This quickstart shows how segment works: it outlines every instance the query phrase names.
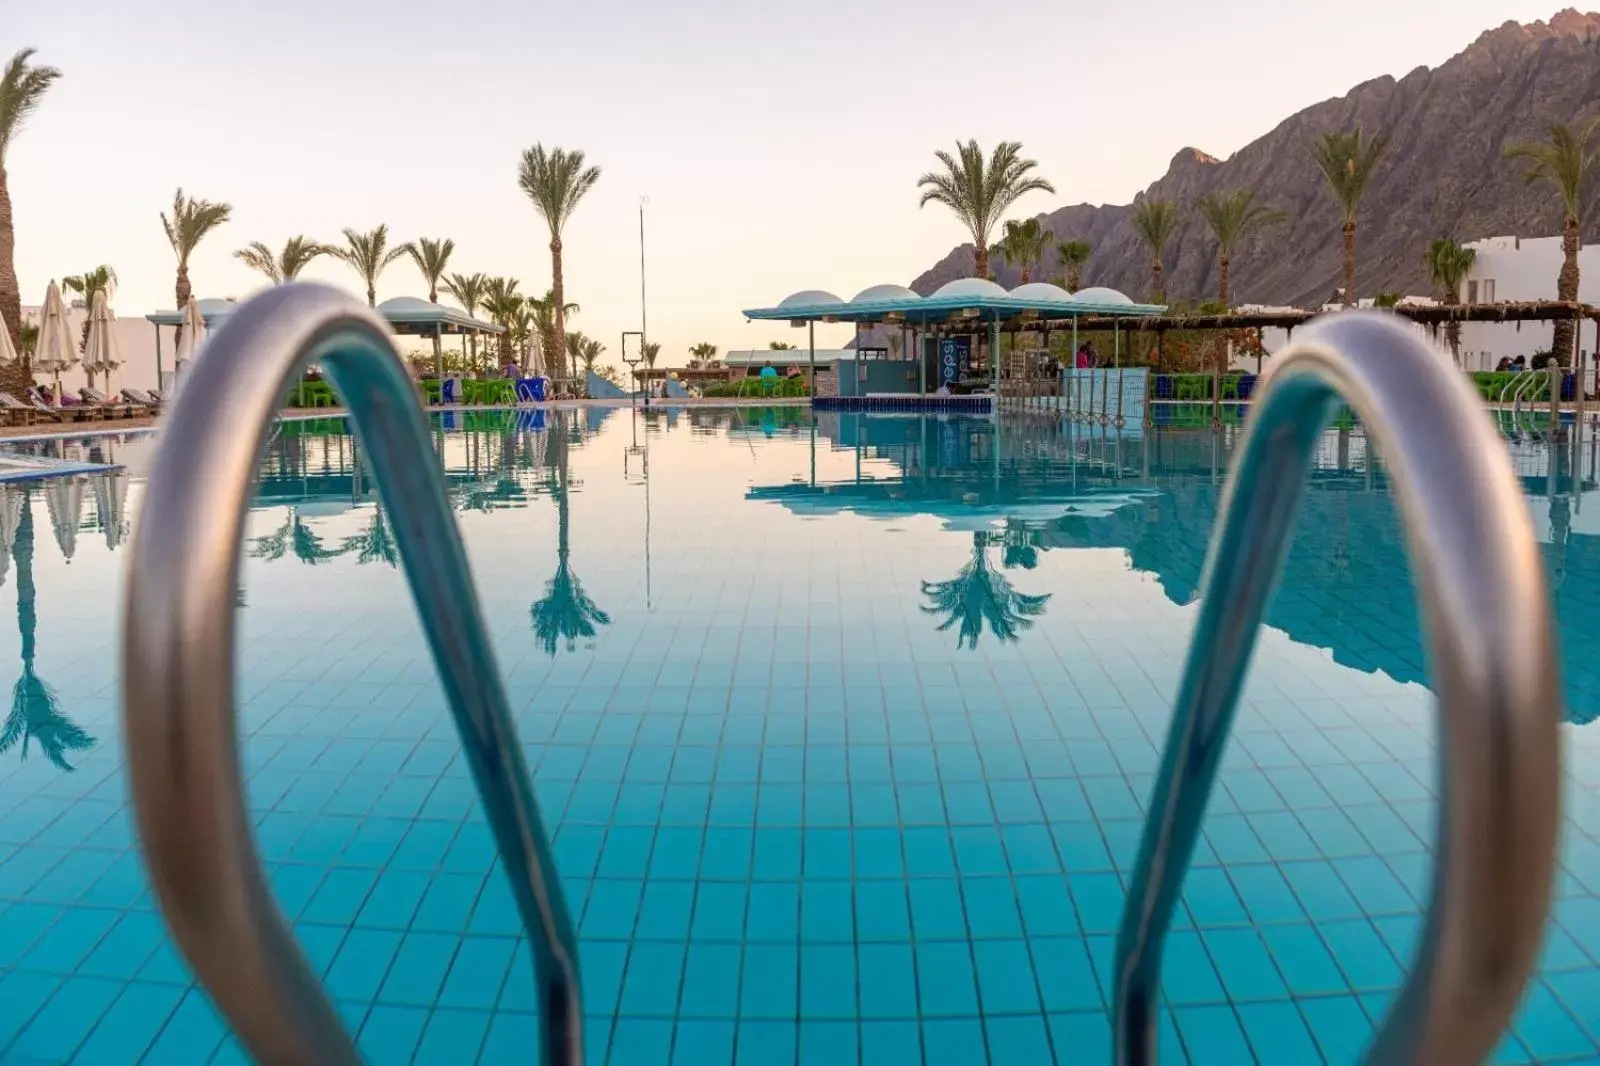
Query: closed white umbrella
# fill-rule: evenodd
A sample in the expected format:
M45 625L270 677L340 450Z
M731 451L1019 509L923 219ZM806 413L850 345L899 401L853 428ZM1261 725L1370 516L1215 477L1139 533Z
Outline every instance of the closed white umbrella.
M120 347L116 334L115 317L111 311L106 293L98 290L94 297L89 320L88 334L83 357L83 364L89 378L89 386L93 387L93 377L96 372L105 373L105 387L108 394L111 390L110 376L112 370L120 366L122 362Z
M3 323L0 323L0 366L8 366L18 361L19 355L10 338L9 330L5 329Z
M53 375L56 401L60 400L60 374L78 362L78 349L67 317L60 290L55 281L51 281L42 311L39 336L33 360L34 368Z
M202 350L206 337L206 325L195 298L191 295L184 309L184 318L181 328L174 368L173 395L174 400L181 387L187 366Z
M4 584L22 513L26 500L24 491L13 486L0 486L0 585ZM4 329L0 329L0 334L4 333Z
M94 475L91 480L98 520L104 535L107 547L114 550L121 545L127 533L126 512L126 500L128 488L128 474L124 471L117 471L106 474Z
M84 492L84 477L75 475L48 479L44 491L45 499L55 537L65 559L70 562L75 552L77 530L81 520Z

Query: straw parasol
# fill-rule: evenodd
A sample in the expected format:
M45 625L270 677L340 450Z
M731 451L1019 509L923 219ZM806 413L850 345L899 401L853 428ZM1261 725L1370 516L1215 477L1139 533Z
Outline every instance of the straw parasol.
M19 354L13 345L9 335L9 330L0 327L0 367L9 366L16 363L19 359Z
M52 526L58 545L69 564L75 552L77 530L81 520L84 490L82 475L51 478L45 484L44 495Z
M191 295L184 309L184 315L176 358L176 367L182 368L198 356L206 338L206 325L195 298Z
M110 380L111 371L122 364L122 359L115 327L115 317L111 311L106 293L102 290L95 293L88 323L88 333L84 349L83 364L92 389L94 373L101 372L105 374L105 388L109 395L111 389Z
M60 290L56 282L51 280L41 314L40 333L32 364L37 369L53 375L56 403L60 401L60 374L78 361L78 350L67 317Z
M98 521L103 532L108 549L114 550L122 544L127 533L126 510L126 500L128 488L128 475L124 470L91 476L91 480ZM0 520L4 512L0 511Z

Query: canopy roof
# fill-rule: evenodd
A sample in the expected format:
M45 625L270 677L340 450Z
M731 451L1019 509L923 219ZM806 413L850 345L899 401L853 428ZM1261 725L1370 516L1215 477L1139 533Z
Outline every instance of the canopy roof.
M745 310L746 318L760 320L786 320L796 323L822 321L871 323L897 320L924 326L960 319L1005 320L1025 317L1046 320L1070 319L1088 315L1142 317L1162 314L1164 305L1139 305L1118 291L1103 288L1085 289L1074 295L1046 282L1023 285L1010 292L987 279L963 278L949 282L929 296L921 296L899 285L872 285L847 302L824 290L802 290L772 307Z
M395 333L432 336L436 332L451 334L478 332L498 334L504 332L503 326L477 319L460 309L414 297L396 297L377 305L376 312L387 320ZM239 306L235 301L220 299L204 299L197 301L197 306L209 329ZM146 316L147 320L159 326L177 326L182 324L183 311L156 311Z

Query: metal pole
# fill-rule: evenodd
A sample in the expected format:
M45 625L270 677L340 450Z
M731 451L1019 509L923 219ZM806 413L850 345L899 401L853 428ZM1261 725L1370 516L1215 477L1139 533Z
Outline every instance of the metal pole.
M994 395L994 410L998 412L1000 386L999 345L999 311L996 310L992 319L990 335L990 349L992 388Z
M648 196L641 196L639 207L640 255L641 326L641 357L644 346L648 343L645 258L645 228L644 209L648 201ZM649 407L649 387L647 382L644 391L644 407Z
M157 373L156 388L159 393L163 387L162 370L162 354L160 324L154 324L156 339L156 367ZM163 400L171 399L167 397L162 397Z
M1075 314L1072 320L1072 336L1070 360L1072 388L1071 418L1079 418L1080 410L1081 383L1078 379L1077 369L1078 339L1078 318Z
M816 365L815 356L814 321L809 321L808 326L808 336L809 356L808 365L810 397L814 405L816 397L816 383L815 379Z

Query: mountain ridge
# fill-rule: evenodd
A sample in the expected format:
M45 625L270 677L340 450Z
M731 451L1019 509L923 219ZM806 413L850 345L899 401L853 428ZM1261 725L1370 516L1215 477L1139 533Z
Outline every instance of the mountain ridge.
M1250 188L1260 201L1289 215L1287 224L1267 229L1236 249L1230 268L1234 303L1320 304L1331 297L1343 279L1339 215L1307 148L1322 131L1362 128L1389 137L1389 148L1362 203L1357 236L1358 290L1366 297L1382 290L1421 294L1432 290L1421 256L1430 238L1447 234L1463 241L1510 234L1532 237L1560 234L1559 199L1546 185L1525 183L1525 164L1501 158L1506 143L1541 136L1553 122L1579 122L1600 111L1600 14L1567 8L1545 21L1507 22L1486 31L1438 67L1419 66L1402 76L1381 75L1295 113L1223 160L1193 146L1182 147L1144 194L1178 200L1183 219L1163 258L1168 299L1212 300L1217 294L1216 242L1191 205L1208 191ZM1058 239L1084 239L1095 249L1080 279L1083 285L1108 285L1140 298L1149 295L1149 258L1131 228L1129 205L1079 203L1037 214ZM957 247L910 283L921 294L974 271L971 242ZM1600 241L1600 180L1591 179L1584 188L1582 237ZM1008 288L1018 283L1020 272L994 256L991 268ZM1032 270L1037 278L1062 273L1052 251Z

